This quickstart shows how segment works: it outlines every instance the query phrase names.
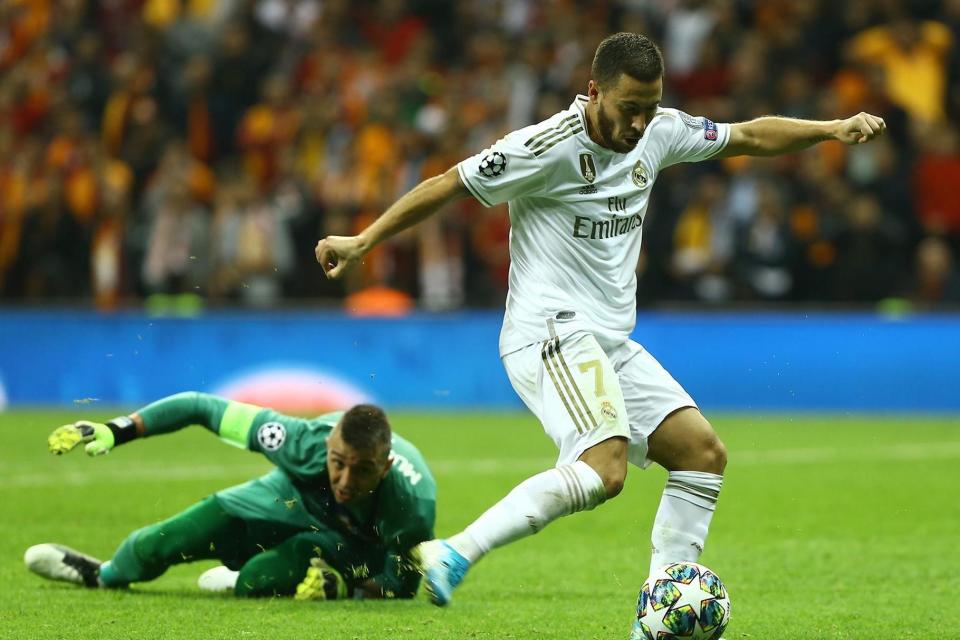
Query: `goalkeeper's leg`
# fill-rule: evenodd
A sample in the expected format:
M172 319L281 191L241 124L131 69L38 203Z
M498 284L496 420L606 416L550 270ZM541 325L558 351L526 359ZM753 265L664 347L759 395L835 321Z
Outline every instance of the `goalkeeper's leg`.
M102 586L121 587L131 583L153 580L163 574L170 566L197 560L216 558L236 567L244 552L244 547L248 547L245 522L225 512L215 497L210 496L171 518L135 531L121 544L112 558L101 566L99 578Z
M236 553L238 535L242 532L242 523L224 512L215 498L210 497L169 519L135 531L122 543L111 560L104 562L63 545L46 543L30 547L24 557L25 563L31 571L48 579L64 581L91 587L123 587L131 583L151 580L162 574L171 565L203 558L229 558Z

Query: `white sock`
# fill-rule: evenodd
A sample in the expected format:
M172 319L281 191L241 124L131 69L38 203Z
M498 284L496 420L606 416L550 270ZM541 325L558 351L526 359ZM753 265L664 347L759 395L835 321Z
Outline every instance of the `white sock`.
M524 481L460 533L450 538L448 542L471 562L475 562L492 549L538 532L555 519L575 512L592 509L605 501L606 497L602 479L589 465L580 460L538 474Z
M667 564L684 561L696 562L701 555L723 480L722 476L710 473L689 471L670 471L652 529L652 551L650 567L651 573Z

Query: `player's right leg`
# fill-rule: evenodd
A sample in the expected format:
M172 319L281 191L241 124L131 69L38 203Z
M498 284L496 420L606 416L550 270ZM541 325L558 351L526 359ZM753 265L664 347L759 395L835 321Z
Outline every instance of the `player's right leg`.
M170 566L203 559L219 559L232 558L239 553L243 541L244 523L224 510L216 497L210 496L171 518L134 531L120 545L112 558L101 566L100 579L104 586L113 587L125 586L131 583L153 580L163 574Z
M460 533L447 540L434 540L421 544L415 552L426 579L426 587L435 605L446 605L471 565L492 549L538 532L555 519L575 512L592 509L621 491L626 471L628 423L618 380L606 355L591 334L577 333L526 348L503 357L512 385L561 450L557 466L527 479Z

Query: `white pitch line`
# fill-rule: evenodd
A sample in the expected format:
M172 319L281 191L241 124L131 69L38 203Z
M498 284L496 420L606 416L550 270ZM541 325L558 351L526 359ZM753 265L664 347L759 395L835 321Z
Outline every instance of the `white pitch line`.
M0 468L0 487L39 487L59 485L78 486L118 479L135 480L176 480L228 478L238 481L265 473L270 467L251 468L246 471L235 466L195 465L120 466L96 467L96 461L90 461L89 470L84 472L73 469L68 471L39 473L10 473L11 469ZM836 448L804 448L758 451L731 451L730 466L800 465L836 462L865 461L888 462L960 459L960 442L933 442L861 448L855 450ZM430 466L435 475L447 475L458 474L484 476L513 472L530 473L551 468L555 463L554 458L515 458L437 459L430 462Z

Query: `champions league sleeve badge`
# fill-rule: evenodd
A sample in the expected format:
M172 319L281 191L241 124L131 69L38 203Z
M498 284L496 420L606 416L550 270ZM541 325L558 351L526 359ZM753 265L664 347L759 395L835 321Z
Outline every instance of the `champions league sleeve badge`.
M257 438L260 445L264 451L275 451L281 447L285 441L286 437L286 430L283 424L278 422L269 422L260 426L257 432Z
M505 171L506 165L506 158L502 152L494 151L485 156L479 165L478 170L481 176L492 178L499 176Z

